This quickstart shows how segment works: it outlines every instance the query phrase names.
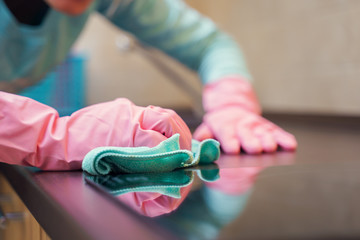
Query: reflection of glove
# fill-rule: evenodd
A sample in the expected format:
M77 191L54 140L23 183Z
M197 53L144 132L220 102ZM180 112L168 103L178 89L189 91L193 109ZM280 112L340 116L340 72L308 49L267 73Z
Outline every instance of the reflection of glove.
M218 190L224 194L231 195L239 195L243 194L251 189L254 184L256 178L259 173L264 167L243 167L241 168L226 168L220 169L220 180L213 182L207 182L206 185L207 187Z
M181 169L169 172L155 173L120 174L118 175L95 175L84 174L84 178L87 183L99 186L139 213L146 216L153 217L168 213L176 209L184 200L191 188L194 178L194 172L196 171L199 177L205 181L216 181L219 177L219 170L215 164L211 168L198 170L187 170Z
M178 208L190 191L194 177L193 171L177 170L172 172L154 173L128 174L96 176L85 174L86 183L98 185L114 196L122 202L137 212L146 216L153 217L168 213Z
M131 147L144 146L153 147L174 134L180 132L180 148L191 150L191 134L188 128L181 118L174 111L152 106L146 107L137 107L127 99L117 99L111 102L97 104L80 110L69 116L60 118L54 109L27 98L2 92L0 92L0 161L7 163L38 167L42 169L51 170L81 169L81 163L86 153L97 147L104 146L112 146Z
M180 198L176 198L172 197L156 192L132 192L125 194L117 196L120 201L128 206L137 212L143 215L150 217L154 217L169 213L177 209L184 200L190 191L192 186L192 184L180 188L179 191Z
M240 146L248 153L273 152L279 146L286 150L294 150L297 145L294 136L286 132L274 124L260 116L260 107L250 84L244 80L235 77L221 80L209 85L205 87L203 95L203 102L206 113L204 117L203 122L194 133L194 138L200 140L208 138L215 138L220 142L221 146L225 153L236 154L240 152Z

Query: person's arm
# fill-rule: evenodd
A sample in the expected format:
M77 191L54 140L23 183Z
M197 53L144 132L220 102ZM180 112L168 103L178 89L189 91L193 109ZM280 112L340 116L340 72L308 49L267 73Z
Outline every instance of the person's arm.
M62 117L52 108L28 98L0 91L0 162L40 168L44 170L62 170L81 169L81 164L84 156L95 147L106 146L132 147L145 146L154 147L162 141L176 133L180 133L180 148L191 150L191 134L186 125L176 113L170 110L152 106L146 107L138 107L126 99L117 99L113 101L94 105L81 109L70 116Z
M295 150L297 143L293 136L260 116L261 110L250 82L251 77L247 70L242 53L235 41L228 35L223 32L210 20L189 7L181 0L125 0L120 2L110 19L115 24L124 30L128 31L145 44L158 48L187 66L197 72L204 86L203 99L204 108L206 112L203 123L194 133L194 137L200 140L207 138L215 138L220 141L222 149L227 153L239 153L241 146L247 153L273 152L280 146L287 150ZM109 2L103 1L98 10L103 13L108 12Z
M152 46L161 50L170 56L176 59L199 74L201 81L205 84L213 82L230 75L237 75L245 77L247 79L251 79L250 75L248 71L241 51L237 44L230 36L219 30L217 26L209 19L203 16L193 9L187 6L183 1L175 0L123 0L119 2L115 11L111 11L111 16L107 16L110 21L123 30L127 31L132 34L144 44ZM106 15L113 1L103 0L99 7L100 13Z

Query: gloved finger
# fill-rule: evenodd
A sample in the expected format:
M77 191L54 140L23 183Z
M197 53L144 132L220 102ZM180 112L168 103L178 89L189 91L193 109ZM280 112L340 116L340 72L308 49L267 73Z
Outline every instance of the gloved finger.
M245 126L240 122L238 122L236 130L237 136L240 141L242 147L244 151L250 154L257 154L262 152L262 146L260 140L254 134L250 126Z
M191 150L191 133L188 127L185 122L181 118L181 117L172 110L153 106L148 106L144 111L142 118L141 124L143 129L156 131L168 138L176 133L180 133L180 149L186 149Z
M240 142L235 133L234 128L231 124L227 126L226 125L221 127L221 129L212 130L214 134L216 139L220 142L220 146L225 153L230 154L239 154L240 152Z
M206 139L214 138L214 136L209 127L204 123L203 123L199 125L193 134L193 138L199 141L202 141Z
M277 128L273 130L273 135L279 146L281 147L285 150L293 151L294 150L297 148L297 142L294 136L278 127Z
M268 152L275 152L277 149L277 143L269 127L264 124L259 124L259 125L255 127L253 131L255 136L257 136L262 146L263 151Z

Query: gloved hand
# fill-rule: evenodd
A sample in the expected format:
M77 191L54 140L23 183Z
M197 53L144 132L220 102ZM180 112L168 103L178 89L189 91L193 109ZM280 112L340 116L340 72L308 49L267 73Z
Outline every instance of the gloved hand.
M224 152L230 154L238 154L240 151L240 147L246 152L252 154L257 154L263 152L275 152L278 146L286 150L294 150L298 146L294 136L267 120L260 116L261 109L250 84L244 79L237 77L233 77L220 80L206 86L203 93L203 103L206 113L203 119L203 123L197 128L193 135L194 139L201 140L208 138L214 138L218 140Z
M113 101L94 105L82 109L69 116L59 118L58 113L52 108L31 99L7 93L0 92L0 161L5 163L39 167L45 170L58 170L81 169L81 164L84 157L89 151L97 147L104 146L136 147L141 146L154 147L164 140L176 133L180 133L180 147L191 151L191 134L187 126L183 121L174 111L152 106L146 107L138 107L126 99L117 99Z

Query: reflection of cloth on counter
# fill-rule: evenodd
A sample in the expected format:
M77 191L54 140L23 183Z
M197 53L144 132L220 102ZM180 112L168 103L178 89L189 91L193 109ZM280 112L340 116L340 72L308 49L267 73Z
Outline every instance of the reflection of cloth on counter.
M94 175L103 175L111 173L129 173L152 172L164 172L171 171L175 169L194 166L200 163L211 163L218 159L220 153L219 144L216 140L208 139L201 142L193 141L192 148L192 152L180 149L179 140L180 134L174 134L174 135L153 148L145 147L99 147L92 150L85 156L82 165L83 170Z
M107 190L111 194L115 196L125 194L131 192L148 192L159 193L170 197L177 198L181 198L180 191L181 188L187 186L193 182L194 176L193 171L186 171L182 169L170 172L152 173L121 174L115 175L100 175L96 176L92 175L85 175L85 179L88 181L93 182L101 186Z
M206 169L197 170L191 169L179 169L170 172L150 173L140 173L108 175L94 175L84 174L84 178L86 182L92 185L99 186L107 192L115 196L120 201L142 215L153 217L165 214L171 212L179 207L190 191L194 178L195 172L199 175L203 175L205 181L214 181L219 179L219 170L216 164L208 165Z
M167 196L175 198L181 198L180 189L191 184L194 179L194 172L196 172L200 178L207 182L212 182L219 179L219 169L215 166L213 169L195 170L191 170L179 169L171 172L149 173L118 174L116 175L95 175L97 176L86 174L84 176L86 181L94 183L106 189L112 195L116 196L132 192L147 192L160 193Z

